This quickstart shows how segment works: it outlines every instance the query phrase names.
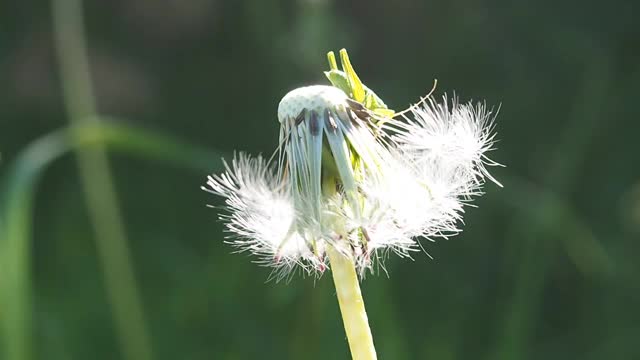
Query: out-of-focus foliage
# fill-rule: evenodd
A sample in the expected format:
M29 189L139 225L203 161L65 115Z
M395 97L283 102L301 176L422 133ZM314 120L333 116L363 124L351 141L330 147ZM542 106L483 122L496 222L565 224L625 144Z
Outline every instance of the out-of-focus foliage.
M380 359L630 359L640 357L640 295L638 259L640 232L640 109L636 104L640 89L639 3L632 1L400 1L130 0L110 1L88 0L84 1L91 72L99 112L121 125L149 129L227 154L235 149L269 155L277 145L277 103L287 91L304 84L325 83L326 51L347 47L359 77L398 112L430 90L434 77L439 81L435 96L455 92L464 100L479 99L500 109L497 121L499 143L491 158L508 166L493 172L506 188L487 186L485 195L467 210L465 232L447 241L423 244L434 260L418 253L413 262L391 257L386 264L390 275L368 276L362 286ZM154 356L160 359L343 359L349 355L330 276L315 280L296 276L290 283L265 283L270 271L254 264L245 254L232 254L215 213L204 205L220 203L199 189L207 174L196 167L166 167L163 162L113 153L110 160ZM74 157L68 155L47 168L35 191L31 246L33 350L37 359L123 359ZM4 183L11 177L12 165L32 142L67 124L52 33L51 6L47 1L11 1L0 5L0 173ZM194 151L193 165L209 161L214 171L221 161ZM167 148L165 156L178 158L179 149ZM5 319L11 308L2 307L0 314Z

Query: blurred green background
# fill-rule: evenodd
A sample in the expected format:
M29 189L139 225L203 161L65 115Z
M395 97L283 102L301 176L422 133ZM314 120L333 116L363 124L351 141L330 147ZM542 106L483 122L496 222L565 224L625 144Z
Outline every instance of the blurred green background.
M3 326L0 359L347 359L349 352L330 275L317 280L297 276L289 283L266 283L270 270L252 263L247 254L232 254L215 211L205 205L222 203L199 189L208 173L220 170L220 158L238 150L269 155L277 145L277 103L286 92L301 85L324 82L325 52L346 47L361 78L394 109L403 109L430 90L434 78L438 78L437 96L455 91L463 100L477 99L501 109L496 122L499 141L491 158L508 166L493 171L505 189L488 184L485 195L466 211L464 233L447 241L422 243L435 260L419 253L412 262L390 257L388 275L368 276L362 285L379 359L639 359L640 296L638 256L640 233L640 106L640 34L638 1L482 1L174 0L8 1L0 3L0 175L2 179L0 234L0 322ZM87 43L83 47L83 12Z

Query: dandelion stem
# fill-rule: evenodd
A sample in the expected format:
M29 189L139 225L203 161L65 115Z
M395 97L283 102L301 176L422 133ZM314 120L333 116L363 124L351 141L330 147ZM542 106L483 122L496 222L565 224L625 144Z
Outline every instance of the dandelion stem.
M335 286L345 330L353 360L371 360L377 358L372 336L360 288L358 279L353 261L340 253L331 247L328 247L327 252L329 258Z

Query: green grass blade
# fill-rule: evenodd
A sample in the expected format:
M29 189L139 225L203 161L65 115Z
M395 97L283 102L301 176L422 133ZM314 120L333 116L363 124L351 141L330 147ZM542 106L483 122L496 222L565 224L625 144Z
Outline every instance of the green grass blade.
M7 172L2 193L2 219L0 259L0 302L2 309L1 317L5 339L6 359L13 360L31 359L32 355L31 306L30 242L32 222L33 199L40 175L57 159L71 151L83 149L89 149L99 146L129 155L156 160L172 165L197 171L207 172L221 166L220 154L151 131L103 121L91 121L85 125L75 125L46 135L34 141L16 158ZM121 335L133 336L134 341L139 334L128 329L123 329L126 333ZM115 297L126 295L121 289L114 292ZM105 271L112 271L115 265L105 264ZM132 350L131 353L144 353L145 350Z

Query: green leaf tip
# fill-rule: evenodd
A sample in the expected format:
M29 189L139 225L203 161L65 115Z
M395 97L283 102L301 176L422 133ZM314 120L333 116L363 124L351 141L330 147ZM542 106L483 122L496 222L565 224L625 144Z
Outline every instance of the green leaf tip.
M342 70L339 70L334 52L330 50L327 55L330 70L324 72L326 76L333 86L343 90L350 98L363 104L366 108L370 110L380 117L394 117L395 111L389 109L382 99L372 90L362 83L350 61L347 50L343 48L339 52L342 66Z
M346 49L340 49L340 56L343 69L346 74L349 84L351 88L354 100L362 103L365 99L365 93L363 84L357 75L351 63Z
M329 51L327 54L328 62L329 62L330 70L338 70L337 64L334 52L333 51Z

